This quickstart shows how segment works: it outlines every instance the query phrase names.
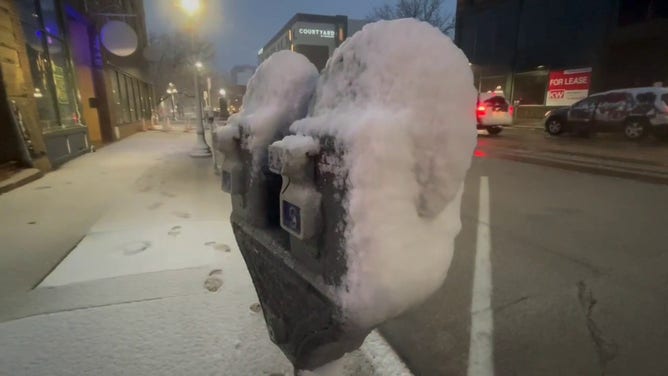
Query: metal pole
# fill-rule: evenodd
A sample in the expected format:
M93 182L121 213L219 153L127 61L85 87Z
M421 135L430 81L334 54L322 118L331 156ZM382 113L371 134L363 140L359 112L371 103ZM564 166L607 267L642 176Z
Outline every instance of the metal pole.
M190 157L211 157L211 151L205 139L204 127L203 123L202 114L201 92L199 82L199 76L198 67L194 65L194 81L196 104L196 127L197 139L196 144L190 153ZM191 48L193 53L193 57L196 59L194 45L194 37L195 27L193 23L191 33Z
M175 103L174 98L174 93L170 94L171 98L172 116L172 120L175 121L176 121Z

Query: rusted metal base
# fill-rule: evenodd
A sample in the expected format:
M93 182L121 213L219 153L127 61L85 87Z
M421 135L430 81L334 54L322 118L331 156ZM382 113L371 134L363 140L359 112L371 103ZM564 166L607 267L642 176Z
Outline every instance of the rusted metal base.
M314 369L339 358L345 354L359 348L371 329L353 327L345 322L338 304L335 299L333 289L322 282L322 277L317 276L305 268L288 252L285 236L279 236L283 232L280 228L273 230L259 229L249 225L241 218L233 214L231 220L235 236L251 276L260 301L270 337L294 365L295 369L304 370Z

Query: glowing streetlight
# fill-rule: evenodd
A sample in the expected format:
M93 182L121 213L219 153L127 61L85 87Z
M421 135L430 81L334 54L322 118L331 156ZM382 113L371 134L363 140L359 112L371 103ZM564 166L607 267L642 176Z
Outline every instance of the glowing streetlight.
M172 120L176 121L176 107L174 97L174 95L178 93L178 91L173 83L169 82L167 90L166 88L166 93L169 94L171 98Z
M200 1L198 0L182 0L180 1L181 7L189 16L192 16L198 12L200 8Z
M226 93L226 92L222 87L219 91L219 95L223 97L225 97Z
M202 62L198 61L196 62L195 63L195 67L198 69L202 69L203 67L203 66Z

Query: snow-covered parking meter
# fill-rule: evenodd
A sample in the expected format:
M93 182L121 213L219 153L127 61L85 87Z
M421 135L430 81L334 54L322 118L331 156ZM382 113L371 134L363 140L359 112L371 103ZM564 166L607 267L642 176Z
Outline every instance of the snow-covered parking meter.
M459 215L464 180L476 142L475 115L470 109L475 105L476 93L468 60L449 38L430 25L411 19L370 23L335 50L321 74L303 56L289 51L276 52L261 64L249 82L243 110L219 133L220 147L224 149L223 188L232 195L232 226L260 301L270 337L298 369L315 369L358 348L373 328L425 300L444 282L454 251L454 240L461 227Z
M223 191L232 194L243 194L246 187L246 180L245 171L242 165L241 156L241 152L239 143L240 135L240 128L236 123L221 129L218 138L220 138L219 143L219 148L225 157L221 167L221 185Z

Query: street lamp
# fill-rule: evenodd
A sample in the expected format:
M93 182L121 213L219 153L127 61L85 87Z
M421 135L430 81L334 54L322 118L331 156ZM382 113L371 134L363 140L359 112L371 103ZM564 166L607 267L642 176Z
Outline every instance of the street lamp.
M171 98L172 116L172 120L175 121L176 119L176 112L175 108L176 108L175 104L174 95L178 93L178 91L174 85L174 84L170 82L167 89L166 90L167 94L169 94Z
M219 95L222 97L225 97L226 93L226 92L222 87L219 91Z
M193 69L194 84L196 105L196 125L197 139L196 144L190 152L190 157L211 157L211 151L205 139L204 126L202 116L202 101L199 80L199 71L203 68L203 64L199 60L194 63L195 70ZM181 7L190 17L190 24L191 28L190 32L191 48L194 60L196 58L195 43L194 39L195 27L193 16L200 10L200 0L180 0Z
M190 16L192 16L199 11L200 5L200 1L198 0L181 0L181 8Z

